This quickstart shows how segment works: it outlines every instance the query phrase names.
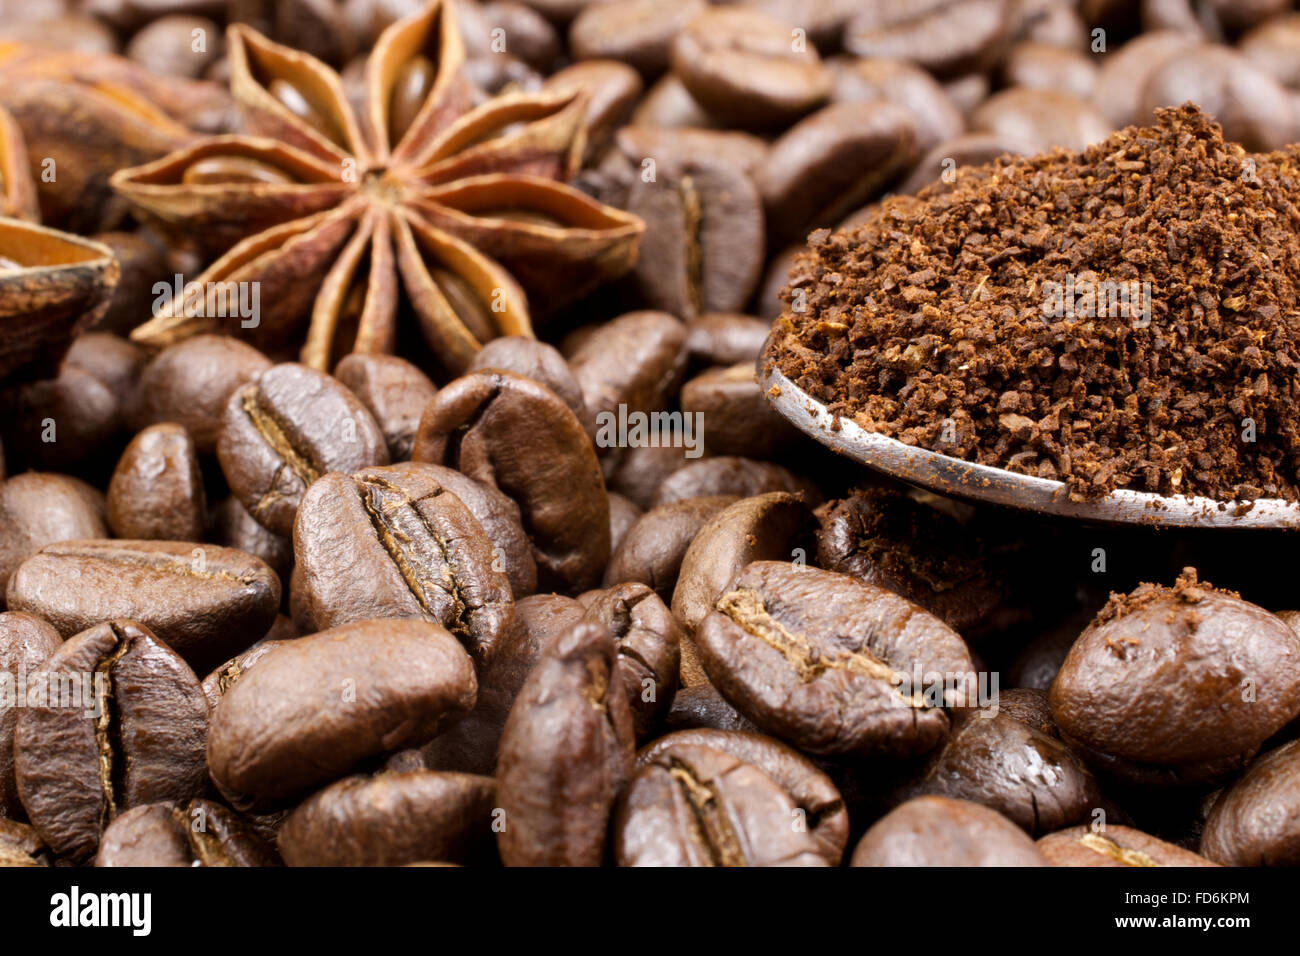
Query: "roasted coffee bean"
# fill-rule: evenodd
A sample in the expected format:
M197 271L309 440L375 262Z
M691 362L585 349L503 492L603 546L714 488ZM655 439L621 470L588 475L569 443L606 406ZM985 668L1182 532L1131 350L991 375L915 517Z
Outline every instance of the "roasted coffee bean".
M738 500L735 496L711 496L683 499L652 509L637 520L613 554L605 572L606 587L623 582L637 582L647 585L666 601L670 602L685 553L698 532L726 507Z
M693 460L687 456L701 457L707 454L702 447L702 441L692 434L689 448L684 434L675 428L666 442L661 438L659 445L641 444L623 449L606 450L602 460L607 485L610 490L624 495L640 508L649 509L658 488L667 477Z
M1184 55L1198 46L1198 35L1181 30L1156 30L1136 37L1116 50L1107 54L1100 64L1091 100L1115 128L1149 121L1150 115L1143 103L1144 89L1148 78L1170 59Z
M678 690L665 722L665 729L670 732L698 729L706 729L760 733L759 728L724 699L711 684L705 682L683 687Z
M610 529L611 551L616 551L629 530L644 513L634 502L624 496L611 492L608 495L610 506Z
M349 390L333 378L294 362L270 367L254 381L232 394L227 403L217 447L218 458L229 486L255 519L277 534L290 535L297 506L311 483L329 471L352 473L368 466L388 464L386 439L369 411Z
M186 428L201 453L214 452L230 395L255 379L272 364L261 352L234 338L214 335L199 335L164 349L142 371L131 422L136 429L160 422L176 422Z
M1089 54L1076 50L1066 50L1054 45L1039 43L1021 43L1010 49L1002 66L1003 81L1005 86L1059 91L1083 99L1090 99L1097 81L1098 68Z
M1050 689L1050 704L1062 737L1121 760L1175 770L1192 765L1242 760L1300 712L1300 638L1285 623L1235 595L1198 582L1195 572L1188 568L1173 589L1145 584L1128 596L1115 596L1077 640Z
M652 160L657 170L660 165L670 169L680 168L694 158L705 157L736 168L752 175L767 154L768 145L761 137L738 131L727 131L688 127L627 126L617 132L616 143L622 154L638 169L645 169L645 160Z
M923 607L968 639L999 605L1007 587L983 542L953 518L908 496L905 492L886 487L862 486L845 498L828 502L816 510L818 522L816 564L825 569L841 572L892 591Z
M1103 829L1095 830L1092 825L1082 825L1048 834L1037 841L1038 849L1053 866L1096 867L1203 867L1217 864L1190 851L1127 826L1108 823Z
M280 851L289 866L397 866L428 861L463 863L491 862L495 856L493 822L495 783L491 777L420 770L405 772L384 772L373 777L353 776L334 783L304 801L288 816L277 837Z
M269 567L253 556L227 548L185 542L88 540L51 544L23 562L11 578L8 590L8 607L41 617L67 637L105 620L121 618L140 622L201 672L256 641L273 622L280 600L280 583Z
M457 21L467 48L473 56L501 55L493 52L494 35L492 31L499 28L506 33L510 52L538 70L547 70L561 54L561 38L555 27L528 5L510 0L489 0L482 3L457 2L456 7ZM392 12L375 23L372 39L377 39L380 32L394 20L420 8L419 2L383 0L378 6L388 6Z
M647 740L670 707L677 686L680 657L681 628L661 598L647 586L635 583L621 583L596 594L587 608L584 620L603 626L615 640L618 660L617 672L626 693L636 739Z
M276 534L257 522L235 496L230 495L218 506L213 517L212 538L217 544L251 554L264 562L286 583L288 574L293 564L293 551L291 538Z
M1082 821L1100 804L1101 792L1095 779L1081 759L1058 740L1004 714L988 709L966 709L953 714L950 735L932 754L916 776L901 787L901 796L937 795L976 802L996 810L1035 837Z
M757 767L726 752L697 744L679 743L655 753L632 778L621 796L613 827L615 861L621 866L827 866L828 862L808 829L790 824L800 811L790 794Z
M14 476L0 483L0 583L7 588L12 574L23 561L47 545L61 541L107 537L104 497L89 485L69 476L28 472Z
M587 609L576 600L558 595L529 595L516 602L514 616L501 647L479 674L478 700L473 712L423 747L425 764L430 769L493 774L496 767L500 737L510 711L525 681L540 657L544 648L583 619Z
M647 304L687 319L706 311L732 311L744 308L761 274L766 237L762 197L756 185L742 169L708 157L675 162L670 160L664 168L656 168L654 178L637 177L629 188L625 207L646 222L646 231L633 275L637 290Z
M366 468L351 476L331 472L312 484L301 501L294 531L296 599L313 631L379 618L417 618L441 624L462 641L478 661L487 661L501 639L513 611L509 579L494 567L496 560L493 544L468 508L421 465Z
M995 700L994 705L1000 714L1024 724L1038 732L1059 739L1059 732L1052 717L1048 696L1045 690L1034 688L1012 688L999 691Z
M995 811L976 803L939 796L923 796L902 804L874 824L859 841L852 855L851 865L855 867L927 866L954 867L1043 867L1050 863L1021 829Z
M255 664L271 651L285 643L284 639L264 639L217 667L202 680L201 685L210 710L216 707L222 696Z
M1046 691L1051 685L1079 634L1090 624L1099 606L1105 602L1105 595L1101 599L1082 606L1065 619L1037 633L1016 657L1006 676L1014 686L1042 689Z
M1058 147L1078 151L1109 136L1112 130L1106 118L1084 99L1062 91L1021 87L1015 87L998 92L983 102L970 117L973 130L990 132L1000 137L1026 141L1032 144L1036 153Z
M909 170L918 157L914 119L906 109L881 99L864 102L839 103L823 108L792 127L774 142L755 178L766 212L770 243L777 245L805 238L809 229L830 224L884 189L894 179Z
M482 370L464 375L441 390L423 414L412 459L446 465L499 490L517 502L532 545L540 586L584 590L598 582L609 553L609 512L607 495L595 451L581 424L560 398L540 383L507 372Z
M847 23L843 45L849 52L861 57L898 59L913 62L940 77L947 78L981 72L995 63L1008 42L1014 22L1012 0L887 0L865 6Z
M114 451L111 444L122 423L123 411L120 399L112 387L81 367L64 363L56 378L39 381L0 392L0 437L3 441L11 473L22 467L93 476L104 466L103 455Z
M652 79L668 69L670 48L674 39L695 15L708 7L704 0L617 0L585 7L570 26L568 37L573 56L580 60L607 58L624 62L639 71L644 77Z
M673 471L657 488L648 507L654 507L691 497L722 495L734 495L748 497L778 491L803 494L810 506L820 502L820 496L812 482L797 476L780 465L740 457L722 456L688 463Z
M202 541L206 523L206 500L202 475L194 442L182 426L174 424L159 424L147 428L138 433L125 450L109 483L107 497L107 519L112 533L119 538Z
M1297 134L1297 121L1284 88L1270 75L1257 67L1237 51L1221 45L1203 45L1168 58L1146 78L1140 101L1140 115L1147 118L1155 108L1192 101L1222 125L1224 138L1239 143L1248 151L1263 152L1277 149L1294 140Z
M488 369L499 369L532 379L543 384L563 400L581 423L590 423L590 431L594 436L594 426L583 397L582 388L565 359L553 346L530 338L515 336L508 336L495 339L485 344L475 355L467 370L472 372Z
M911 195L928 186L932 189L945 189L957 181L961 167L977 167L993 161L1004 155L1030 155L1036 151L1036 145L1029 141L986 132L971 132L937 145L918 161L913 171L897 188L898 194Z
M701 315L687 322L687 352L692 363L701 366L725 366L742 363L754 364L770 331L770 323L754 316L732 313L714 312Z
M410 458L420 417L427 404L436 394L437 388L422 371L414 365L396 356L352 353L341 360L335 370L335 377L357 396L371 413L383 433L391 462L401 462Z
M603 859L609 818L616 797L630 776L634 757L634 737L626 695L616 673L617 659L614 641L601 626L582 622L549 644L521 689L509 715L501 737L497 774L498 800L506 824L497 835L500 857L507 866L538 865L598 866Z
M0 816L0 869L11 867L29 867L52 866L54 862L49 851L34 828L27 824Z
M41 665L60 648L62 639L56 630L43 621L26 613L0 613L0 676L11 682L5 696L12 698L0 705L0 817L22 817L23 812L16 785L13 761L13 738L20 705L26 705L20 697L18 687L34 685Z
M802 815L806 828L828 865L838 867L849 837L849 820L841 795L830 778L803 755L772 738L753 733L708 729L696 729L671 733L644 747L637 756L637 768L664 763L664 757L671 759L680 746L702 746L728 754L743 763L754 766L787 793Z
M477 687L472 660L452 635L437 624L415 620L390 620L353 623L289 642L265 655L223 694L212 714L208 737L208 768L214 782L238 806L281 803L350 772L364 759L429 740L449 722L473 709Z
M126 339L103 331L80 334L73 342L63 360L64 367L74 367L86 372L110 389L124 415L132 403L147 356L143 349Z
M673 40L670 56L672 67L690 92L710 113L727 123L747 129L781 128L826 101L830 91L830 76L815 49L797 41L791 26L757 11L740 7L710 8L694 17Z
M668 313L647 311L625 314L599 327L578 347L568 361L590 415L609 414L619 418L630 412L648 412L665 408L684 377L687 358L685 347L686 330L682 323Z
M837 57L827 61L833 80L832 100L838 103L859 103L883 100L905 109L910 116L917 153L924 153L940 143L958 136L965 131L965 118L941 86L927 71L902 60Z
M1072 0L1024 0L1019 5L1019 23L1015 38L1028 42L1043 43L1067 49L1083 49L1088 46L1089 36L1088 28Z
M216 23L205 17L176 14L157 18L140 29L126 46L125 55L159 76L182 76L192 79L201 78L222 54L221 31ZM194 41L196 33L204 38L203 45L196 45Z
M205 783L204 748L207 708L198 680L183 660L145 627L132 621L118 620L99 624L68 639L45 663L47 698L42 704L21 709L14 732L14 765L20 797L30 819L46 844L57 853L81 862L93 854L104 829L116 816L136 806L166 800L187 800L200 794Z
M732 580L745 567L755 561L805 559L812 554L813 515L801 498L785 492L772 492L739 500L723 509L696 534L683 556L672 600L673 613L691 633L705 617L716 610L717 603Z
M783 562L758 560L736 575L696 630L695 640L710 680L728 700L767 732L809 753L912 756L932 750L948 733L949 720L941 706L951 697L973 700L975 675L964 643L945 624L892 592L834 573Z
M134 807L117 817L104 831L95 860L96 867L262 867L279 865L274 852L239 816L220 804L206 799L194 799L183 803L161 802Z
M800 433L770 406L756 381L753 362L743 362L729 367L709 369L684 384L680 393L681 410L686 415L696 415L702 424L706 444L711 453L722 455L739 455L761 458L772 455L797 441Z
M1292 89L1300 87L1300 13L1293 13L1266 21L1242 37L1237 48L1253 65L1272 76L1281 84Z
M663 76L649 88L632 117L632 125L639 127L676 129L680 128L707 129L721 128L719 124L690 93L680 78L674 72Z
M579 94L584 95L586 105L584 118L587 140L585 155L589 160L599 155L612 141L616 130L629 120L643 89L643 82L637 71L627 64L608 59L585 59L553 74L541 85L542 92L556 95Z
M1264 754L1252 763L1243 776L1224 791L1215 803L1206 823L1200 846L1203 855L1220 864L1234 866L1300 866L1300 741L1294 741Z

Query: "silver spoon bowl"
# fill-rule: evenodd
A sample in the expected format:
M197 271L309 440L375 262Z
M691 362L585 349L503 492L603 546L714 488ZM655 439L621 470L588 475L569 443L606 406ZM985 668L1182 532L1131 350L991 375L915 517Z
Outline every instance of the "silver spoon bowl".
M1177 528L1205 527L1241 529L1251 528L1300 529L1300 503L1274 499L1257 499L1251 502L1223 502L1203 497L1161 495L1122 489L1093 500L1070 500L1064 483L977 464L918 447L866 430L847 418L834 416L825 406L797 387L775 367L765 371L761 356L756 366L760 387L775 410L805 434L852 460L906 482L950 496L1099 523Z

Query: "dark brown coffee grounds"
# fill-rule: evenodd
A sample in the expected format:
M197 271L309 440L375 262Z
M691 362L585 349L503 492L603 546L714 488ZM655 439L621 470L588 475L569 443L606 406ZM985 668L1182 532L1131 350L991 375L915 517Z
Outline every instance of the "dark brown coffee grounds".
M1184 604L1188 609L1197 604L1213 593L1239 599L1241 595L1234 591L1216 588L1208 582L1199 581L1197 569L1185 566L1172 588L1152 583L1142 583L1130 593L1111 593L1107 602L1092 621L1094 626L1125 617L1161 599L1173 597L1181 608Z
M907 443L965 459L1067 483L1072 498L1095 497L1119 488L1230 499L1300 498L1296 368L1300 367L1300 147L1254 156L1223 140L1220 127L1189 105L1157 112L1155 127L1129 128L1080 153L1061 151L960 171L955 182L882 203L868 220L846 231L815 231L784 292L786 308L765 358L835 413ZM1129 298L1082 295L1090 281L1132 293Z

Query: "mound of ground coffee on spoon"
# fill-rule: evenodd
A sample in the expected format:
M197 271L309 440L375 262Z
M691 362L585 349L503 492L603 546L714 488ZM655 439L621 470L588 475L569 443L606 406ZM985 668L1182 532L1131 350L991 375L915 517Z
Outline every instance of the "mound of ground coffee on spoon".
M1129 128L1078 154L1062 151L960 171L955 182L883 202L866 221L848 230L815 232L784 291L786 306L765 358L834 413L909 444L988 465L1066 482L1072 498L1096 497L1118 488L1229 499L1300 498L1300 207L1300 147L1258 156L1223 141L1220 127L1188 104L1158 112L1155 127Z

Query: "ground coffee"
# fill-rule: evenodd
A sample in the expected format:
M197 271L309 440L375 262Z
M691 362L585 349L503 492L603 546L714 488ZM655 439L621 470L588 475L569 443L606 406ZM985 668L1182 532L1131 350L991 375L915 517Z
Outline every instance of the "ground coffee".
M1228 499L1299 498L1296 372L1300 362L1300 228L1298 148L1256 156L1224 141L1219 126L1189 105L1158 111L1154 127L1128 128L1079 153L1061 151L961 170L915 197L889 199L854 229L814 232L783 293L787 307L765 356L803 389L866 428L952 456L1066 482L1073 498L1095 497L1120 488Z

